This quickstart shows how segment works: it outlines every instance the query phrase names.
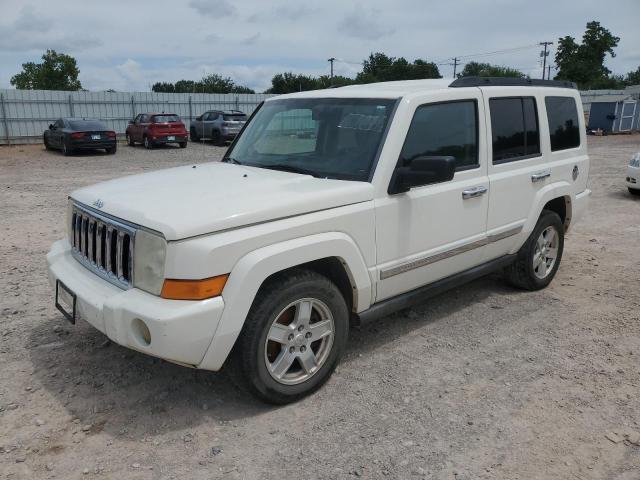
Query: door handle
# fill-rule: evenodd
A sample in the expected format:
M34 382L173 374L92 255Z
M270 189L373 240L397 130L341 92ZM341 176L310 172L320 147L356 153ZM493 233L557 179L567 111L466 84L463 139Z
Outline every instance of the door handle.
M477 186L463 191L462 194L462 198L465 199L473 198L478 197L483 195L488 191L486 187L484 186Z
M531 175L531 181L535 183L543 180L551 176L551 170L547 170L539 172L538 172Z

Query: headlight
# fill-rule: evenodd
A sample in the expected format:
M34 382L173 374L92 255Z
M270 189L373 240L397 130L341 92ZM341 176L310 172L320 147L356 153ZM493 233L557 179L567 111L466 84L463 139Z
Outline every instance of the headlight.
M635 167L639 167L640 169L640 152L638 152L632 157L630 162L630 166Z
M155 295L160 295L162 288L164 277L164 269L166 253L166 242L164 238L159 235L141 229L136 232L134 247L134 286Z

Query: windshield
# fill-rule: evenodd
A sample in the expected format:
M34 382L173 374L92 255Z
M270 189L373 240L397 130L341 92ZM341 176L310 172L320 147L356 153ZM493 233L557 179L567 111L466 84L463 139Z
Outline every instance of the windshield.
M156 115L152 117L152 122L155 123L180 122L179 116L175 115Z
M310 98L306 99L285 99L266 102L250 122L227 155L232 161L246 165L307 173L318 177L348 180L369 181L376 156L396 101L392 99L350 99Z
M228 121L246 121L248 117L244 114L224 114L223 116L223 120Z

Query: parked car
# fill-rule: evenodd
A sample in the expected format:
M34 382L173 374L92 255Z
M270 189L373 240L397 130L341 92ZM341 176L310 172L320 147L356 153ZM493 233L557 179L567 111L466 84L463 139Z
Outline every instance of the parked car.
M129 146L133 146L137 143L142 143L147 149L151 149L158 145L172 143L176 143L182 148L187 147L188 134L184 124L181 120L179 116L171 113L141 113L135 117L135 119L129 122L126 131L126 138Z
M628 188L629 192L634 195L640 195L640 151L631 158L627 173L626 181Z
M81 150L92 150L103 149L110 154L115 154L117 149L116 133L106 127L103 123L96 119L76 118L60 118L50 125L43 135L43 141L46 149L60 149L65 156Z
M265 401L276 403L291 402L317 389L329 378L346 348L350 325L369 322L493 271L502 270L511 284L529 291L547 287L560 267L566 233L583 214L591 192L587 187L589 160L580 95L573 84L556 81L464 78L453 81L421 80L352 86L278 96L264 101L222 161L132 176L76 190L70 195L67 224L68 238L54 244L46 259L58 307L73 322L80 316L118 344L183 365L214 371L227 364L241 384Z
M204 113L191 122L190 131L190 136L193 141L199 141L206 138L211 139L214 144L218 145L230 140L233 140L247 121L247 115L239 110L224 111L212 110Z

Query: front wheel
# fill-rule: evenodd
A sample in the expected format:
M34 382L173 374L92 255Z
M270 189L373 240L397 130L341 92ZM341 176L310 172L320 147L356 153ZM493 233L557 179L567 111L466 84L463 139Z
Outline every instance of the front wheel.
M632 188L629 187L628 189L629 193L636 196L640 196L640 189L636 189Z
M301 269L282 274L262 287L255 299L233 351L231 360L236 380L258 397L270 403L283 404L295 401L315 391L326 382L334 370L346 346L348 335L349 312L344 298L336 285L327 278L313 271Z
M538 290L546 287L553 279L558 269L562 257L564 242L564 226L558 214L549 210L543 210L533 231L518 253L514 263L505 269L505 275L508 281L515 286L528 290Z
M127 145L131 147L135 146L135 142L134 141L128 132L126 135L126 139Z

